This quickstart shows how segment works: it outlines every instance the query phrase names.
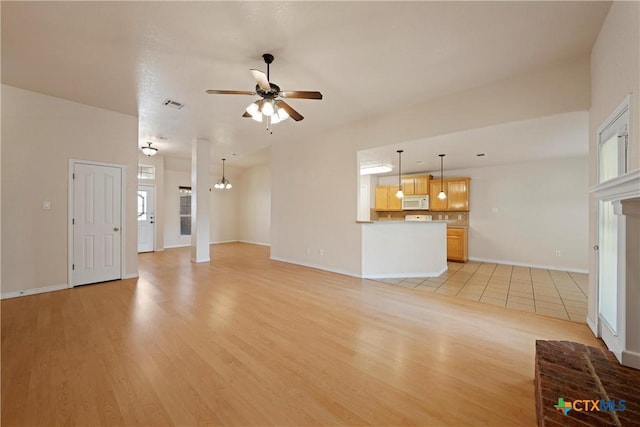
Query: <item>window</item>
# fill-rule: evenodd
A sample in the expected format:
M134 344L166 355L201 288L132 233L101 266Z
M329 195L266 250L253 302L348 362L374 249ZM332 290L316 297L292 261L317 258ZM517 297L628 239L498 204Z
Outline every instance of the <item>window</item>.
M625 174L628 170L628 140L629 118L629 96L625 100L598 131L598 182L601 183Z
M180 205L180 235L191 235L191 187L179 187Z
M142 179L153 180L155 179L155 168L154 166L144 165L139 165L138 168L138 179Z

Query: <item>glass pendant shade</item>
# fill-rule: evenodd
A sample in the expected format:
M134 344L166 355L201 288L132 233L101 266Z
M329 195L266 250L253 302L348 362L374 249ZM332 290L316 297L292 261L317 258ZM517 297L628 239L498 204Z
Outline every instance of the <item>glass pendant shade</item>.
M437 197L438 199L443 200L447 198L447 197L444 191L440 191Z
M253 115L257 113L259 109L257 102L255 102L251 104L246 108L246 112L253 116Z
M279 107L277 111L277 115L278 115L280 121L283 121L290 117L289 116L288 112L283 108Z
M140 148L143 153L144 154L150 157L155 155L158 151L158 149L154 147L151 147L152 142L147 142L148 146Z
M261 113L265 115L266 116L271 116L274 112L274 106L272 101L265 101L263 104Z

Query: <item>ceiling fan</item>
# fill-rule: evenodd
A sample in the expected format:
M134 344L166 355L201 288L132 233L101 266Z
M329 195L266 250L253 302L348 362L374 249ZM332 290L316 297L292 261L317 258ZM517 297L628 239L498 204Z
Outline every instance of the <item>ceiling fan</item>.
M249 70L257 83L254 91L218 90L207 90L206 94L228 94L251 95L258 95L262 98L257 100L248 106L242 116L248 118L250 117L257 121L262 122L264 117L267 120L267 130L270 124L275 124L290 117L297 121L304 120L303 116L281 98L314 99L321 100L323 96L320 92L314 91L282 91L279 86L269 81L269 67L274 59L273 55L266 53L262 55L267 67L267 73L254 69Z

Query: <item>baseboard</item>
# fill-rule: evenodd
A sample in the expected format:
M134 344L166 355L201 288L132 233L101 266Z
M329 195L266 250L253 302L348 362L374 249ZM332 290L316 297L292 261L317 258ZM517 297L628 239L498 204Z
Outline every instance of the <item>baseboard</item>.
M24 296L32 295L60 290L69 289L68 284L60 284L58 285L54 285L36 288L8 292L0 294L0 299L7 299L19 297Z
M265 246L270 246L270 244L266 243L254 242L250 241L238 240L226 240L224 241L218 241L210 242L210 245L212 245L230 243L235 243L240 242L244 243L260 245ZM185 247L189 247L192 245L188 244L184 244L182 245L172 245L164 246L164 249L181 248Z
M514 261L506 260L502 260L487 258L473 257L469 257L470 262L471 261L500 264L507 264L517 266L534 268L554 270L559 270L571 272L588 274L590 272L588 270L562 266L553 266L530 263L526 263Z
M369 279L378 279L401 278L414 278L433 277L437 277L444 273L448 269L446 268L438 272L429 272L407 273L401 273L379 274L366 274L362 275L362 278Z
M138 278L139 276L139 274L137 273L130 273L122 276L122 279L127 279Z
M253 241L243 240L239 240L238 242L257 245L263 246L270 247L270 243L257 242Z
M188 244L183 244L181 245L172 245L164 246L164 249L168 249L179 248L188 247L192 245Z
M271 256L270 259L273 260L301 266L316 269L330 272L358 278L362 278L361 275L351 272L344 270L329 268L319 265L297 261L279 257Z
M229 243L233 243L240 242L237 240L227 240L225 241L220 241L210 242L210 245L221 244Z
M622 350L622 364L625 366L631 367L636 369L640 369L640 353L630 351L626 350Z
M586 323L588 327L589 327L596 338L599 338L599 335L596 324L588 317L586 317Z

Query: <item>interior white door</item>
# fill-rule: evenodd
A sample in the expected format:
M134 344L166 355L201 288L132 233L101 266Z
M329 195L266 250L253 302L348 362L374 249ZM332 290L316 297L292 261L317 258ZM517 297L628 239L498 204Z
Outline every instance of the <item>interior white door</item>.
M615 204L610 201L599 200L598 213L597 244L598 252L597 263L598 317L599 333L609 350L613 352L620 361L622 353L625 321L624 302L624 270L620 268L626 264L620 260L625 255L621 247L620 236L624 234L624 222L617 214ZM613 114L609 122L600 128L598 134L598 150L597 154L598 182L603 183L623 175L628 171L628 144L629 110L628 104L624 104Z
M121 238L122 204L121 200L122 170L117 167L75 163L74 168L73 191L73 286L121 279Z
M151 186L141 185L138 188L137 204L138 244L138 253L154 251L155 217L155 187Z

